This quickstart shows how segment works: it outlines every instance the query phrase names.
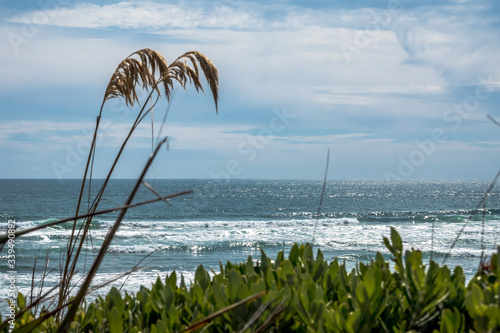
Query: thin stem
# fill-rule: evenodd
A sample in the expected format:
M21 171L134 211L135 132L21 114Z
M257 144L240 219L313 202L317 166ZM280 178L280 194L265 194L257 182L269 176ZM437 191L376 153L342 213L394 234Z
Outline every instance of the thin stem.
M485 202L483 202L482 221L481 240L481 254L479 264L478 271L481 270L482 267L484 263L485 252L485 248L486 248L484 243L485 227L486 210L486 206Z
M326 168L325 171L323 185L319 204L316 216L316 220L314 232L312 241L312 245L314 245L317 228L319 218L324 197L326 187L328 170L329 169L329 165L330 149L328 149L327 154Z
M151 99L151 129L151 133L152 153L154 150L154 128L153 111L153 104Z
M121 210L120 214L116 221L110 230L107 236L104 240L100 250L90 270L77 295L75 296L74 301L71 305L58 331L61 333L67 331L83 299L86 294L91 282L95 275L120 225L128 209ZM152 155L148 160L142 172L128 198L125 205L130 205L132 202L149 168L161 147L166 141L164 138L160 143Z
M500 170L499 170L496 175L494 179L478 204L461 229L452 243L448 252L445 256L442 263L443 266L450 255L452 250L455 246L458 240L465 229L465 228L473 217L473 216L482 205L483 205L485 200L493 188L497 181L500 175Z
M432 221L431 232L431 245L430 258L430 262L434 261L433 260L433 257L434 241L435 223L435 221Z
M156 142L158 143L160 139L162 132L164 126L172 104L172 102L170 102L167 107L159 129ZM177 91L175 90L174 90L171 96L171 97L170 101L172 101L175 96ZM168 148L168 140L167 142L167 150Z
M63 297L65 288L67 290L66 283L67 281L69 284L68 276L68 268L70 264L72 253L73 245L76 240L74 237L75 230L76 228L77 218L75 217L71 233L70 240L68 241L67 250L66 265L65 263L61 286L61 290L60 290L58 307L60 307L64 301ZM100 120L104 104L103 100L99 114L97 118L92 143L90 149L80 190L79 197L77 204L76 212L76 216L78 215L80 210L80 206L82 201L85 184L90 163L93 156Z
M149 94L138 115L132 127L122 145L105 180L98 193L94 201L90 210L90 213L94 213L96 211L105 189L118 162L119 159L124 150L127 143L141 119L141 114L143 113L146 106L154 91L154 88ZM70 269L69 274L66 278L68 282L64 284L65 289L63 292L64 296L66 296L68 290L70 277L73 276L80 253L84 243L83 242L87 234L89 227L90 229L91 218L86 220L84 225L83 234L73 261ZM72 253L74 249L75 244L70 252Z

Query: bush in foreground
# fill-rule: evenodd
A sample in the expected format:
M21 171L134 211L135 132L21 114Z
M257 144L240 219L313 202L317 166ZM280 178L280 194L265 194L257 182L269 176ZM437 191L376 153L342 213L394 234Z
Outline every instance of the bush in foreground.
M487 269L477 273L466 287L463 269L459 266L452 271L433 262L424 266L421 252L416 250L403 252L402 241L397 232L391 229L391 241L384 237L384 243L392 254L395 266L392 270L380 252L369 264L360 263L350 272L336 260L328 264L319 249L315 259L311 245L294 245L286 259L282 250L273 262L262 250L261 261L255 264L250 256L246 263L220 265L220 272L211 276L202 266L198 267L193 283L188 288L182 275L178 284L175 271L163 281L159 278L150 288L143 287L135 294L120 294L114 287L105 298L100 297L80 309L71 327L71 332L176 332L180 331L229 332L426 332L438 331L443 332L500 332L500 326L500 247ZM37 325L35 332L56 332L58 325L53 317L43 320L27 312L16 319L16 332L27 332ZM20 294L17 307L24 307L24 299Z

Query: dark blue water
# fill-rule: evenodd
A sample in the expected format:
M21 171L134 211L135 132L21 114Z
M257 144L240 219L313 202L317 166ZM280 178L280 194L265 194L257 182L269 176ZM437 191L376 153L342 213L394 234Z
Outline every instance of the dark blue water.
M190 278L199 264L217 270L219 261L245 261L248 255L258 258L262 247L271 257L281 250L288 252L294 242L311 242L315 235L315 243L330 261L337 256L353 267L358 260L368 261L379 251L388 254L382 243L382 236L389 236L391 225L400 232L407 248L419 248L428 259L432 251L435 260L441 262L447 253L452 254L447 262L449 266L462 265L470 278L478 266L484 244L489 255L499 242L500 211L499 191L494 189L487 198L485 214L473 211L490 184L485 181L328 181L320 217L316 218L322 185L320 181L231 180L227 181L201 180L148 180L149 184L162 196L192 189L194 193L169 200L171 205L161 202L129 209L94 283L100 283L134 267L144 257L154 251L141 265L143 270L133 273L124 287L133 291L141 284L147 284L158 276L175 270ZM80 187L80 180L0 180L0 222L5 232L8 220L14 220L18 229L27 228L74 215ZM18 273L18 287L25 292L29 288L36 256L39 277L47 255L49 259L49 267L56 270L45 280L48 285L56 283L59 277L58 267L66 252L66 245L71 232L71 224L51 227L16 239L16 269ZM115 212L95 217L92 223L91 236L85 246L77 278L88 269L102 241L119 213ZM116 207L124 204L135 182L131 180L111 180L98 210ZM88 197L87 190L81 212L85 212L102 181L94 180ZM155 198L155 194L143 186L135 198L134 203ZM464 225L466 226L455 248L450 252L450 246ZM8 271L4 257L0 267L2 273ZM0 287L7 288L3 278ZM121 285L123 278L113 285Z

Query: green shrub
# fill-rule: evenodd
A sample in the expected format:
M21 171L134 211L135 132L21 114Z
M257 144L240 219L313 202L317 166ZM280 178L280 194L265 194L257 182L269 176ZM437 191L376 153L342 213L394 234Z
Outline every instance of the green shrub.
M260 260L256 264L250 256L245 263L232 263L220 264L220 272L212 276L200 265L196 271L194 280L188 288L183 278L174 272L163 279L159 279L149 288L143 287L135 294L121 294L114 288L104 297L99 297L79 310L71 328L71 332L177 332L193 326L193 331L224 332L253 332L257 331L292 332L470 332L500 332L500 290L499 285L500 261L498 253L492 256L491 270L477 273L466 287L462 267L456 267L452 273L446 266L440 266L434 262L427 265L422 262L422 252L415 250L404 252L400 235L392 228L390 238L383 241L391 253L395 265L393 269L380 253L368 264L360 263L350 272L336 259L328 264L319 249L314 259L312 246L295 244L286 259L282 250L273 261L262 252ZM16 320L17 332L27 332L39 323L34 332L56 332L57 324L52 316L42 321L27 312ZM22 307L24 300L21 294L18 305Z

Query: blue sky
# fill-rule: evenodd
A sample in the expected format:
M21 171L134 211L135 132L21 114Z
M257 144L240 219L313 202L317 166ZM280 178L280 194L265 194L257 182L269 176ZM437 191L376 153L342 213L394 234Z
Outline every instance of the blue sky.
M176 89L164 132L169 138L169 150L160 153L149 176L160 178L265 178L322 179L327 148L331 150L329 177L333 179L492 179L500 166L500 128L488 119L487 114L500 122L500 67L497 62L500 51L500 5L494 1L284 1L181 1L147 2L36 0L36 1L0 1L0 157L0 178L81 178L90 138L108 80L119 62L134 51L147 47L159 51L169 62L188 50L197 50L208 56L219 69L220 81L219 115L215 110L210 94L197 94L193 88ZM104 177L137 111L118 100L110 100L105 107L97 151L95 177ZM136 178L151 152L151 119L147 118L136 131L114 175L118 178ZM156 106L153 114L155 136L167 106L166 100Z

